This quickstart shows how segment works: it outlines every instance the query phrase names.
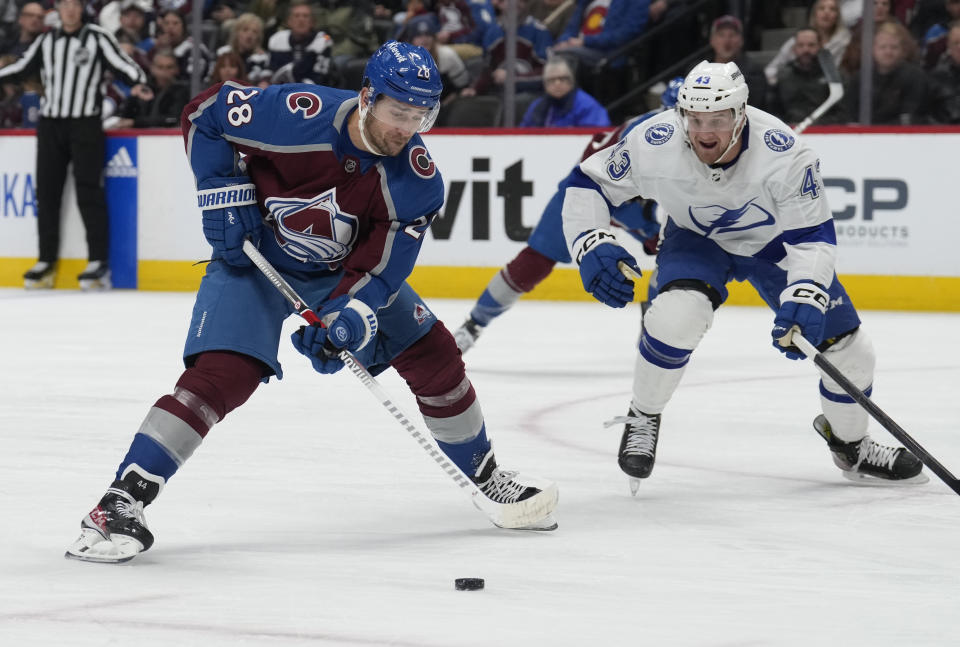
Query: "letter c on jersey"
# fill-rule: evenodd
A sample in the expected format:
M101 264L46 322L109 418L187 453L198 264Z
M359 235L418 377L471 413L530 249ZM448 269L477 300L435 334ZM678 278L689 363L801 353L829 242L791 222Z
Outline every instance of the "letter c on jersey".
M294 114L302 111L304 119L310 119L316 116L320 113L322 106L322 101L316 94L301 91L292 93L287 96L287 108Z

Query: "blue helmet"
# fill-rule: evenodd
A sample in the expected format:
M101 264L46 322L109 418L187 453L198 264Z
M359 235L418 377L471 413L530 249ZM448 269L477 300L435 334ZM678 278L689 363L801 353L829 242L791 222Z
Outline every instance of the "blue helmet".
M381 93L405 104L429 109L420 133L429 129L436 117L440 104L440 98L443 88L440 73L430 53L424 48L404 42L388 41L381 46L369 59L364 71L363 86L369 86L372 92L369 98L371 106Z
M683 85L685 78L681 76L677 76L669 81L666 88L661 95L661 103L664 109L671 109L676 106L679 92Z

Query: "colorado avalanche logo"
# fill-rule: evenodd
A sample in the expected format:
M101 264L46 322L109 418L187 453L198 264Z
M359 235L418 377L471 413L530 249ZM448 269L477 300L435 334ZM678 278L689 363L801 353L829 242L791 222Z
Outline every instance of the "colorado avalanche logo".
M781 130L774 129L767 131L764 135L764 141L769 148L777 152L783 152L790 149L795 144L795 138L791 135Z
M662 145L671 139L675 131L674 126L668 123L662 123L650 127L645 131L644 136L645 140L650 144L656 146Z
M320 113L322 106L322 101L316 94L309 92L302 91L290 93L287 97L287 106L291 113L296 114L302 111L304 119L310 119L316 116Z
M273 224L276 240L287 254L303 262L336 263L349 254L357 237L359 226L358 218L341 210L336 201L336 189L334 188L312 199L290 198L269 198L264 202L269 214L268 220Z
M692 222L702 231L705 236L720 235L731 232L739 232L762 226L771 225L775 222L773 215L768 211L753 202L758 198L753 198L743 205L733 209L728 209L721 205L711 205L699 207L689 207L689 216Z
M416 145L410 148L409 161L412 168L417 175L425 179L431 179L436 173L436 165L429 155L425 147L421 145Z

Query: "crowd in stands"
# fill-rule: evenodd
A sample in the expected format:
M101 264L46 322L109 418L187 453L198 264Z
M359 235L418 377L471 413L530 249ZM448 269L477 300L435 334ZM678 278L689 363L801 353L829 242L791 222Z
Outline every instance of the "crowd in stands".
M825 98L827 90L816 53L825 48L834 57L847 87L844 100L820 120L820 124L858 121L863 0L770 0L748 3L748 15L740 19L714 8L701 14L686 10L695 0L517 0L516 63L511 75L506 68L506 0L205 0L199 54L201 87L227 80L264 87L275 82L305 82L358 90L366 58L384 41L393 38L420 44L433 54L444 80L444 106L482 96L502 97L508 76L513 77L518 98L516 117L520 126L603 126L613 118L602 106L626 92L639 77L649 76L700 47L708 46L714 61L736 61L750 86L750 102L796 124ZM960 0L874 0L872 124L960 124ZM105 128L174 126L190 95L194 58L189 0L86 0L85 17L113 33L121 46L148 73L150 91L135 94L120 80L109 81L103 113ZM54 0L0 0L0 68L17 60L43 31L58 28ZM29 80L0 88L0 128L34 127L37 98L42 89ZM789 7L808 8L809 25L798 29L765 64L746 54L759 49L761 29L782 27L782 9ZM633 52L622 48L655 28L658 36Z

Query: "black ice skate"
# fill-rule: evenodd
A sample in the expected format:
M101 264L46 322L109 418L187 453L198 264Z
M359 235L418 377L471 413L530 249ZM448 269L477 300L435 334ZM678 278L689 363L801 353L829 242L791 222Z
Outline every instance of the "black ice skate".
M482 332L485 327L478 323L470 316L461 326L454 331L454 339L461 354L465 354L474 344Z
M111 277L111 273L106 262L100 261L90 261L82 273L77 276L80 288L85 291L94 290L108 290L112 288Z
M623 423L624 429L618 454L618 463L622 471L630 477L630 486L631 494L635 496L639 487L640 479L648 478L652 472L655 462L659 428L661 419L661 414L646 414L635 409L631 406L627 416L621 416L608 421L604 426L611 426Z
M25 289L53 289L56 273L56 263L52 263L43 261L39 261L25 272L23 276Z
M813 422L813 427L826 441L833 455L834 462L842 471L844 477L857 482L873 484L905 483L918 484L929 482L929 478L922 471L922 463L918 458L906 449L901 447L890 447L877 443L867 435L859 441L845 442L834 436L829 423L824 415L818 415Z
M489 516L493 524L502 528L528 530L553 530L557 528L557 524L552 514L558 499L558 491L555 483L534 477L525 477L514 471L503 470L498 467L492 448L484 458L472 479L478 487L483 500L474 500L475 505Z
M147 527L144 515L143 508L154 500L162 487L162 479L128 468L122 480L114 481L94 509L84 517L81 523L81 536L66 550L65 557L85 561L104 563L122 563L149 549L155 540Z

